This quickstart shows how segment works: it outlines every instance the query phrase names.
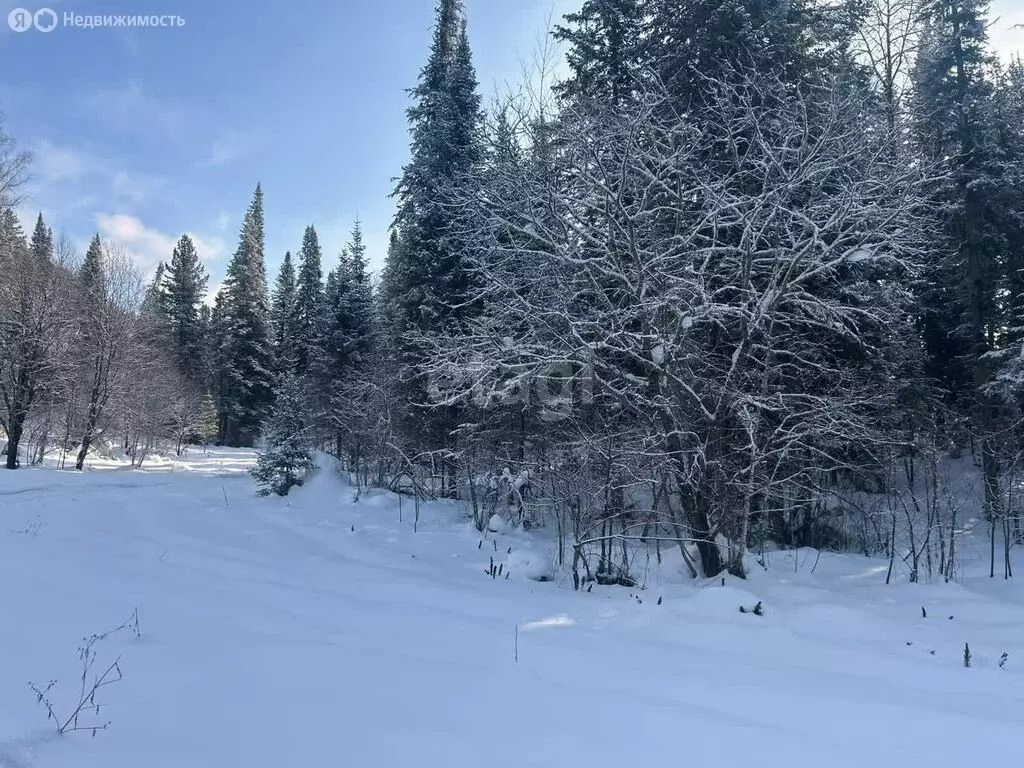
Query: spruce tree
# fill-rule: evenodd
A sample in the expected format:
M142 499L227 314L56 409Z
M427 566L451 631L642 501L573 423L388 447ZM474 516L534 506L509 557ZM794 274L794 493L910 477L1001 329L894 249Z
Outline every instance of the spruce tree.
M323 298L322 253L317 233L311 224L305 230L299 258L299 265L295 301L295 341L296 371L301 374L307 370L315 343L315 336Z
M180 367L182 361L179 351L174 343L174 335L171 323L170 305L166 285L166 263L161 261L157 266L153 277L145 289L141 309L141 313L146 321L146 326L151 343L162 348L170 339L172 348L171 356L175 364Z
M176 347L176 355L180 370L193 382L200 383L203 379L204 328L200 313L208 278L192 240L187 234L182 234L174 250L165 276L166 311Z
M0 275L8 277L16 262L22 255L22 251L25 246L25 234L20 222L12 209L3 207L0 211ZM0 286L7 285L0 281Z
M264 259L263 196L261 187L257 185L252 202L245 216L236 251L228 267L226 280L222 289L224 296L221 306L223 329L223 342L221 356L222 395L221 400L223 429L222 437L229 446L252 445L272 402L273 358L269 332L269 310Z
M998 343L1001 348L1000 358L1009 359L1019 356L1024 338L1024 60L1017 56L1004 68L997 70L995 81L994 106L994 121L996 129L996 141L999 148L999 219L994 223L1000 228L1004 241L1005 263L998 292L1004 302L1002 311L1005 321ZM1018 396L1024 395L1024 385Z
M152 278L146 288L143 300L143 311L156 319L163 321L168 319L166 315L167 300L165 283L166 271L166 262L159 262Z
M861 11L857 2L822 3L817 0L737 0L728 4L718 0L585 0L580 11L565 16L566 24L557 28L555 35L568 43L567 57L572 73L557 89L564 98L593 100L619 105L628 100L638 81L652 71L677 104L692 110L704 101L710 86L723 83L738 83L750 72L772 75L793 83L812 79L820 82L834 76L841 80L857 72L849 47Z
M302 402L300 381L294 373L286 373L281 380L281 384L276 393L275 404L264 433L265 444L251 473L257 483L259 495L286 495L293 486L301 484L313 465L308 443L307 431L302 416Z
M52 262L54 255L53 234L51 228L45 224L41 212L38 216L31 238L30 248L34 257L41 262Z
M198 434L204 445L217 437L219 429L218 415L215 401L209 393L203 396L198 427Z
M275 366L275 370L280 374L287 371L294 371L296 367L298 335L296 331L296 276L290 252L286 253L275 282L271 305L271 324Z
M317 406L324 423L329 426L337 455L343 458L347 446L355 456L359 453L357 445L363 441L362 426L365 422L365 405L373 383L369 381L376 345L375 303L367 269L366 250L358 220L353 229L351 240L340 256L338 265L328 275L317 336L318 346L311 372L315 384Z
M986 0L933 0L926 9L926 22L913 75L915 127L923 154L942 176L932 204L941 221L931 250L936 256L928 271L932 289L925 296L924 332L933 374L940 379L963 414L970 417L980 450L986 515L992 521L998 504L998 459L995 448L998 409L987 391L993 377L993 343L1002 324L997 299L1004 242L992 222L999 220L1000 162L993 120L992 87L987 75L992 59L987 50Z
M228 390L227 363L228 341L225 305L226 292L222 289L215 295L213 307L209 314L207 337L207 358L209 382L209 389L213 398L216 410L218 427L216 437L218 444L223 442L227 433L227 416L230 404Z
M559 93L570 98L579 97L620 105L631 96L645 59L644 15L639 0L586 0L579 11L565 16L566 25L557 26L553 36L568 43L567 59L573 75L558 86Z
M429 449L443 448L458 416L422 408L429 403L428 384L422 367L429 358L429 338L444 329L461 326L465 319L464 301L471 287L470 274L455 236L455 213L448 202L467 176L478 167L482 155L480 102L461 0L439 0L430 56L412 93L414 103L407 111L412 139L410 163L406 165L395 193L400 205L395 222L402 246L389 252L385 301L387 321L397 362L399 429Z
M86 252L83 262L78 271L78 279L83 291L83 295L87 304L94 304L101 303L105 299L106 291L103 263L103 245L98 233L91 240Z
M344 289L340 291L342 314L346 328L346 347L351 358L351 366L357 370L362 366L369 351L373 320L373 299L366 257L366 248L362 234L361 223L357 220L353 228L350 241L346 249L347 258L344 271L338 276L345 284Z

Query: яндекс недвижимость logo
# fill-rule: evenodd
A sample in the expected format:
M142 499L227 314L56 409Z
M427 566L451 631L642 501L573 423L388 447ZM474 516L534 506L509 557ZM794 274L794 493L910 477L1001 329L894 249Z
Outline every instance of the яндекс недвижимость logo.
M41 32L50 32L60 26L84 29L97 28L122 27L138 28L145 27L182 27L185 23L184 18L177 14L147 14L143 15L109 14L81 14L65 11L61 17L52 8L43 8L33 11L23 8L16 8L8 13L8 25L14 32L24 32L34 29Z
M11 29L17 32L23 32L33 28L43 32L51 32L58 24L58 18L56 12L49 8L42 8L34 12L21 8L16 8L8 14L8 22Z

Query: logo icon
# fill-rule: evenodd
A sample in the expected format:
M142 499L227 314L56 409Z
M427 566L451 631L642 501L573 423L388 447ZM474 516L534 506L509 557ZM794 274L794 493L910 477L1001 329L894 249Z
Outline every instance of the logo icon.
M35 12L33 19L34 26L41 32L51 32L57 25L57 16L55 11L49 8L42 8Z
M16 32L25 32L32 28L33 24L33 15L31 11L23 8L15 8L8 14L8 23L10 28Z

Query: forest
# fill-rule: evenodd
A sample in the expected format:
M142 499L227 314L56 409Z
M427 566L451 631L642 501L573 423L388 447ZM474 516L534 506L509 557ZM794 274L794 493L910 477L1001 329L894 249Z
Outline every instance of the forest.
M267 276L263 189L256 184L223 285L213 297L193 239L184 234L154 274L143 274L121 244L94 236L82 255L54 220L18 221L33 160L0 125L0 420L7 470L51 460L82 471L92 451L116 448L140 466L154 453L199 450L206 444L260 447L255 479L264 493L285 494L310 471L315 450L335 454L357 485L397 489L418 506L424 499L457 498L482 532L498 510L525 528L550 527L577 590L588 583L633 585L639 553L678 547L692 576L745 575L747 553L773 544L885 555L917 581L955 577L963 524L973 515L988 527L990 575L1011 576L1010 549L1023 540L1024 412L1024 61L999 59L987 41L992 19L983 0L591 0L556 24L528 79L500 97L485 99L473 67L471 30L462 0L438 0L429 51L407 107L411 154L394 186L395 213L385 267L372 271L359 221L341 255L325 255L312 224L272 278Z

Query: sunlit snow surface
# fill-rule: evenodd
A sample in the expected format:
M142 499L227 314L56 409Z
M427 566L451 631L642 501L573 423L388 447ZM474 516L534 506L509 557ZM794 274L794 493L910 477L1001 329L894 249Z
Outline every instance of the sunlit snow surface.
M245 470L254 458L250 452L218 450L129 470L113 460L82 474L43 468L0 473L0 766L73 768L312 768L317 766L479 768L538 766L627 768L650 765L956 767L1016 760L1024 733L1024 597L1019 586L983 577L983 562L968 562L962 584L884 586L886 563L851 555L773 552L767 573L754 564L751 579L694 583L685 577L676 551L636 564L647 589L595 586L592 593L574 593L543 532L530 536L509 527L482 540L453 502L426 504L414 534L412 505L384 492L364 492L359 501L328 464L288 499L257 499ZM100 720L112 723L106 731L57 737L27 685L57 679L54 704L61 709L77 694L80 638L119 626L137 606L142 638L120 631L98 644L98 665L120 656L124 681L102 690ZM486 575L491 558L504 569L499 580ZM963 643L971 644L973 668L963 668ZM738 612L762 601L762 617ZM539 571L555 574L552 582L533 582Z

